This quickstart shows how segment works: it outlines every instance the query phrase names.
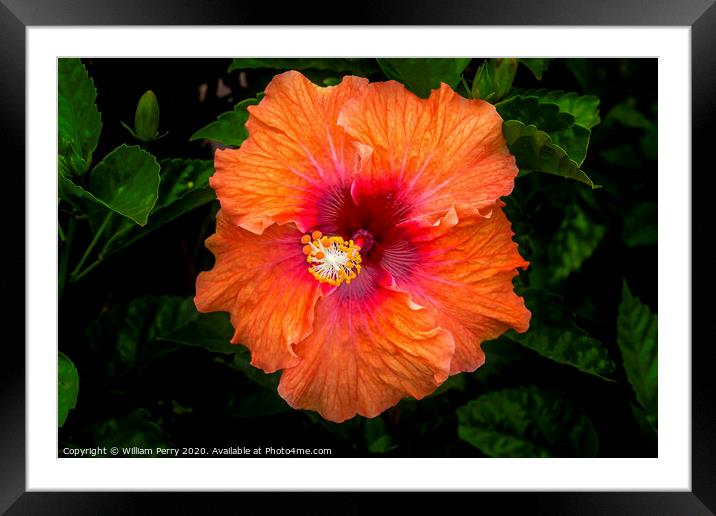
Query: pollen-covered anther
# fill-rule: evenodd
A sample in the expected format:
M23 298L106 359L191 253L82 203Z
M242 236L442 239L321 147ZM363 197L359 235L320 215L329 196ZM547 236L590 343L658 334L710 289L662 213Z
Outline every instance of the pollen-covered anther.
M320 282L336 286L344 283L349 284L351 280L355 278L361 269L360 246L356 245L353 240L345 241L341 236L325 236L319 231L315 231L310 235L304 235L301 239L301 243L305 244L302 252L307 255L308 271Z

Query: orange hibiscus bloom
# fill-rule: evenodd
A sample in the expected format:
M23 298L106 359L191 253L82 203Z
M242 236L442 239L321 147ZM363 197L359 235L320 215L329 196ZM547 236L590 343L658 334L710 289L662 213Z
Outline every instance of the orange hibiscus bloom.
M518 170L503 138L501 118L489 103L462 98L444 84L422 100L394 81L375 83L351 75L334 87L319 87L294 70L274 77L259 105L249 107L248 137L239 149L217 150L211 183L220 201L216 232L206 243L217 259L213 269L199 274L195 302L199 312L229 311L235 332L232 342L245 344L252 352L252 364L268 373L283 369L278 392L293 407L313 410L337 423L358 415L374 417L408 395L418 399L432 393L450 375L479 368L486 360L479 344L511 328L525 332L531 315L511 285L518 268L529 265L519 254L499 198L510 193Z

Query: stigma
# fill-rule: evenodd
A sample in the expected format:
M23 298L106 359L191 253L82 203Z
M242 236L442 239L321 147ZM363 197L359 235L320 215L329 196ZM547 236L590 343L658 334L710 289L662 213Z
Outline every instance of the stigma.
M307 258L309 265L308 269L315 279L322 283L327 283L334 286L340 286L344 281L347 285L355 278L361 269L360 247L353 240L345 241L341 236L325 236L319 231L315 231L310 235L304 235L301 239L301 243L304 244L303 251Z

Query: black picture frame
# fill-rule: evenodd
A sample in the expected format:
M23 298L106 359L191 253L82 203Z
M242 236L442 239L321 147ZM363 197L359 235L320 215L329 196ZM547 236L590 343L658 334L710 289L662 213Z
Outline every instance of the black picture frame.
M28 26L147 25L279 25L290 23L345 25L534 25L687 26L691 28L692 112L692 170L699 171L699 189L693 189L692 216L692 242L705 241L712 235L710 201L698 202L710 191L703 182L713 168L709 153L716 140L716 129L711 117L716 111L716 0L653 0L647 3L642 0L559 0L527 2L519 0L430 2L422 0L384 2L356 7L349 16L338 14L335 4L297 2L280 8L260 1L242 4L224 0L0 0L0 140L6 217L22 217L24 222L26 192L25 187L25 30ZM138 514L147 508L148 497L160 497L164 511L201 514L209 496L240 504L270 504L271 512L305 504L308 493L295 493L284 498L258 493L202 494L197 498L180 493L52 493L26 492L25 354L20 342L25 342L25 274L25 233L24 224L14 223L4 228L2 291L6 302L2 318L13 331L6 335L0 367L0 511L9 514ZM482 510L493 506L508 514L522 505L539 514L716 514L716 414L712 380L716 351L710 340L692 333L692 488L691 492L493 493L455 494L450 504L474 503ZM375 495L360 496L356 492L340 498L341 513L357 514L376 506ZM692 252L692 270L697 273L699 292L707 293L714 282L706 255ZM692 293L692 320L709 321L710 302L699 303ZM414 494L402 500L401 509L426 508L423 494ZM331 496L326 508L338 501Z

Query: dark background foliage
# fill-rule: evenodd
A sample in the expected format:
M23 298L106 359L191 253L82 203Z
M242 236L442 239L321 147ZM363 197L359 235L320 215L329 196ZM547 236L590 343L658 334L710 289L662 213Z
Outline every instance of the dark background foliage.
M455 74L457 91L499 102L528 89L560 90L598 97L601 122L592 127L588 151L581 168L599 188L538 170L519 177L506 208L523 255L532 265L515 281L533 312L533 328L523 337L511 333L485 345L487 364L475 372L453 377L433 395L421 401L406 400L371 421L359 417L342 424L329 423L316 414L291 409L275 394L276 377L250 368L245 348L226 346L227 324L223 317L198 317L191 302L197 273L211 268L214 259L202 243L212 233L217 206L203 176L191 175L184 200L192 196L197 200L177 211L179 215L116 251L104 246L106 234L120 233L126 220L115 214L104 234L99 230L103 217L96 206L62 192L59 205L60 247L67 273L74 269L99 232L89 263L96 257L96 266L75 281L60 273L59 350L76 365L80 392L59 431L59 447L123 446L232 447L271 447L331 448L334 456L568 456L633 457L656 456L655 390L641 387L633 365L643 363L643 344L655 340L648 312L657 313L656 184L656 137L657 63L655 59L553 59L543 64L471 59ZM96 105L102 119L101 135L92 159L93 167L120 145L140 145L161 163L162 184L169 180L167 159L198 160L196 167L210 165L217 142L192 136L245 99L256 98L277 71L299 67L316 83L332 84L347 72L365 75L372 80L401 79L418 93L429 91L431 74L455 73L426 65L412 79L410 65L368 59L343 62L340 67L330 60L289 61L270 64L224 59L82 59L97 92ZM148 90L155 92L160 111L158 139L139 143L121 123L132 127L138 100ZM91 191L87 178L78 173L74 183ZM498 87L503 73L515 76L503 90ZM568 357L580 345L589 356ZM146 232L159 212L150 213Z

